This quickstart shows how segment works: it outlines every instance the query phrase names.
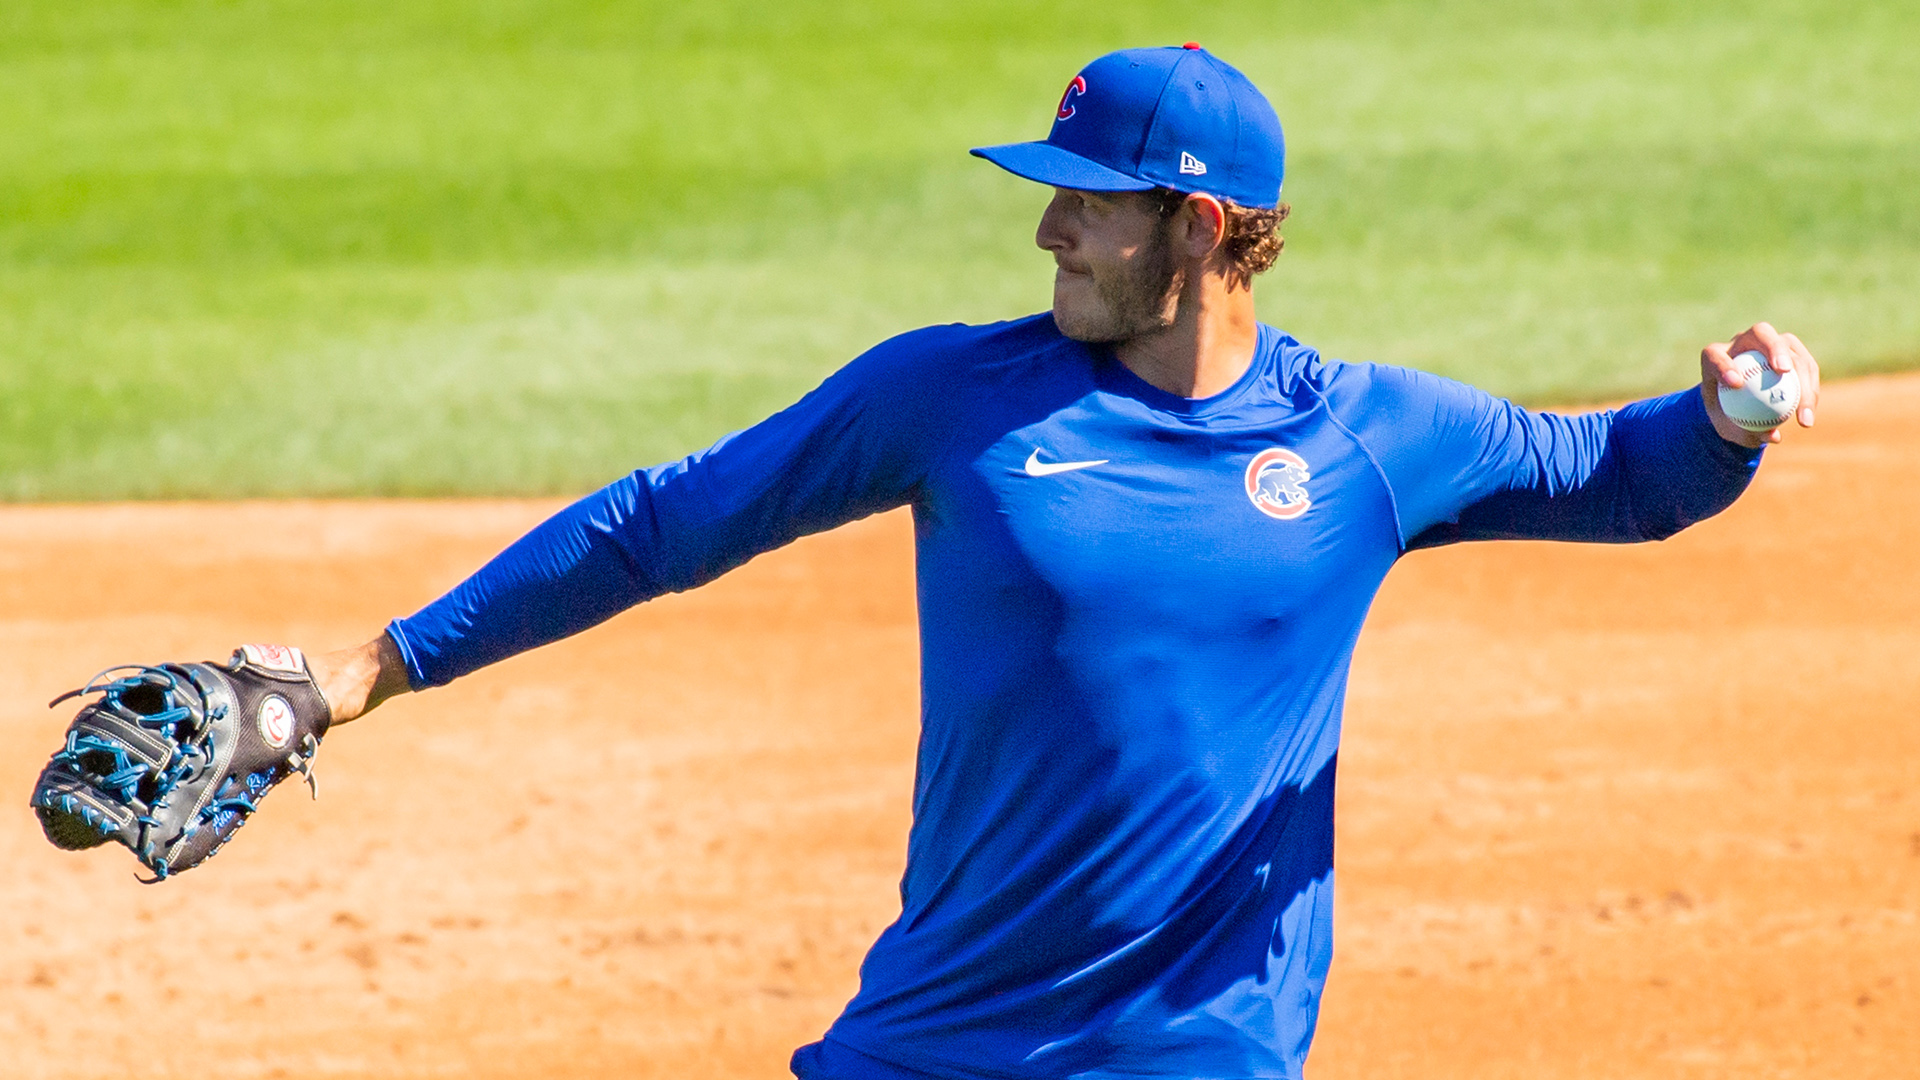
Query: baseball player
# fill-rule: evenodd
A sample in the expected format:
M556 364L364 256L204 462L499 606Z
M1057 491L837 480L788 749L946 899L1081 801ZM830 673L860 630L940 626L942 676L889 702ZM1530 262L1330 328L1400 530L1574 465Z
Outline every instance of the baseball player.
M874 346L793 406L682 460L636 472L560 511L453 590L361 647L312 658L311 672L339 724L396 694L439 686L504 657L564 637L661 593L690 589L799 536L903 505L914 513L923 678L922 728L900 917L871 946L857 995L820 1041L796 1051L791 1067L804 1080L1301 1076L1331 956L1334 781L1347 667L1367 609L1386 572L1408 551L1459 541L1510 537L1615 542L1661 539L1732 504L1779 433L1748 433L1723 415L1713 388L1739 382L1729 354L1756 349L1807 387L1798 423L1813 423L1818 367L1798 339L1761 324L1703 350L1701 385L1599 414L1537 414L1444 378L1401 368L1334 362L1255 317L1251 280L1279 254L1284 145L1275 110L1242 74L1196 44L1103 55L1070 80L1046 139L973 151L1010 172L1054 188L1035 239L1057 262L1052 311L996 325L926 327Z

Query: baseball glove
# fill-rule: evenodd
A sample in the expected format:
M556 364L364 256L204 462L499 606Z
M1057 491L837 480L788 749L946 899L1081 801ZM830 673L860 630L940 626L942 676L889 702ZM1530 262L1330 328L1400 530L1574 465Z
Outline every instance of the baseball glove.
M302 773L317 798L311 764L330 722L330 711L298 648L249 644L238 649L224 666L213 662L111 667L48 705L93 693L100 696L82 707L67 730L65 744L42 771L31 801L49 840L62 849L79 850L116 840L129 848L159 881L196 865L213 855L249 817L269 790L292 773Z

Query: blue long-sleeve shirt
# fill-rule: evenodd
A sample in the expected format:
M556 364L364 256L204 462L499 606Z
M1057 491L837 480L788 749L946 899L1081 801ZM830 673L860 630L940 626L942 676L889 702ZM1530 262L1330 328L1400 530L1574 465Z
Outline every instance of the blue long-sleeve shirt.
M1662 538L1729 505L1749 481L1760 455L1718 438L1695 389L1575 418L1530 412L1453 381L1400 368L1335 363L1264 325L1250 369L1224 393L1194 401L1156 390L1100 349L1064 339L1044 314L1003 325L928 327L874 347L791 408L684 460L634 473L555 515L443 598L389 628L419 689L587 627L652 596L693 587L796 537L903 504L914 510L921 638L922 730L900 917L871 948L857 995L823 1040L794 1056L805 1078L1299 1077L1330 959L1333 781L1347 668L1366 611L1387 570L1407 550L1474 538L1523 537L1620 542Z

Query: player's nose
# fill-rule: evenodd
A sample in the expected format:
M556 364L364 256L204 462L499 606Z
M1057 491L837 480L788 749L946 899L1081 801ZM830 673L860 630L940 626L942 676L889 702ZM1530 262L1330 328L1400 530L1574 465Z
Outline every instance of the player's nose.
M1057 191L1042 214L1035 235L1035 243L1040 248L1057 254L1071 249L1072 241L1064 210L1064 194Z

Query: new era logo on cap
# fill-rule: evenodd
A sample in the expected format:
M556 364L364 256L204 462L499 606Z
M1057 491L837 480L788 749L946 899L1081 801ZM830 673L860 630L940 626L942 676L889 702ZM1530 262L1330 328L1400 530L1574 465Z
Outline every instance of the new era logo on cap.
M1284 169L1284 138L1274 109L1244 75L1191 42L1184 47L1125 50L1097 58L1072 79L1055 108L1052 128L1045 140L977 148L973 152L1024 178L1063 188L1112 192L1164 188L1210 195L1248 207L1273 208L1278 204Z

